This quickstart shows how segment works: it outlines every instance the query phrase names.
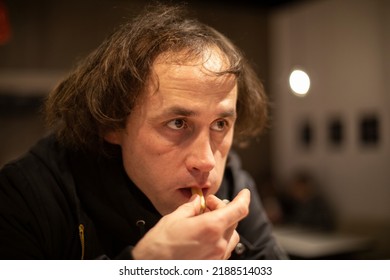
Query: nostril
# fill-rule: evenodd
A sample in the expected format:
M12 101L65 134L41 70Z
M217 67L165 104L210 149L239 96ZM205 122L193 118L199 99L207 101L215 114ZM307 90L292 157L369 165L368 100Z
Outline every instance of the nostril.
M186 160L187 168L190 170L202 172L207 172L211 171L214 167L216 163L214 152L210 140L210 136L208 131L200 134L196 139L194 139L189 148L189 153Z
M206 173L210 172L215 166L215 161L213 156L212 158L208 158L204 159L196 158L188 159L187 166L189 170L193 172Z

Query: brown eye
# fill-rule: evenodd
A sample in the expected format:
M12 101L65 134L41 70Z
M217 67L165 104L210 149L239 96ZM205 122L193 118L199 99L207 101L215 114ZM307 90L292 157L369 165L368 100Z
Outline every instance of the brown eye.
M226 128L228 124L226 120L218 120L216 121L212 124L211 129L217 131L222 131Z
M187 127L187 124L185 120L181 119L175 119L173 120L169 122L168 122L167 126L172 129L177 130L183 129Z

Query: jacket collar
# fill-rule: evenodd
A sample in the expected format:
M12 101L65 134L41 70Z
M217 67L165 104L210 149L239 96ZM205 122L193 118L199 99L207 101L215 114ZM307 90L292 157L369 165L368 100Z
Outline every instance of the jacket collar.
M93 222L102 245L108 255L112 254L114 256L126 246L135 245L143 235L147 231L157 223L161 216L148 199L132 182L128 177L124 170L121 158L114 158L93 155L87 152L80 152L70 151L68 157L75 183L77 194L80 200L82 209Z

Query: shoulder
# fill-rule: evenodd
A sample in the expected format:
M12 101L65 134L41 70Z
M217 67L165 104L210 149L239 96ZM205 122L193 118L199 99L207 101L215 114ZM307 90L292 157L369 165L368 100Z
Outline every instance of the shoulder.
M66 180L71 181L66 174L64 160L53 139L49 137L42 140L38 143L28 152L20 158L5 165L0 172L0 229L6 235L0 243L2 247L1 253L11 254L9 258L45 258L50 257L61 258L65 248L63 244L69 244L68 236L73 236L72 227L77 218L75 208L72 204L76 202L72 191L73 185L64 183ZM17 244L25 244L24 248L19 248Z
M19 158L6 164L0 171L0 181L4 184L4 180L15 183L14 187L25 186L27 183L35 185L38 187L47 185L52 177L60 176L61 172L59 166L65 166L64 161L66 160L64 154L59 147L53 136L50 136L42 139L25 154Z
M14 207L30 207L29 211L46 218L52 216L57 213L69 208L70 203L74 202L74 183L67 162L66 151L60 147L52 135L41 140L24 155L18 159L11 162L5 165L0 172L0 192L7 193L8 199L13 200Z
M18 193L30 202L34 200L49 200L54 196L63 195L71 190L65 190L70 187L72 181L67 162L66 153L58 144L52 135L41 140L24 155L18 159L6 164L0 171L0 190L6 191L10 194L14 193Z

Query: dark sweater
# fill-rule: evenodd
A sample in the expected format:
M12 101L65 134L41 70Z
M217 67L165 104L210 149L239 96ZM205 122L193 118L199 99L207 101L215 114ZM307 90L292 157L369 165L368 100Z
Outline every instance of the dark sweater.
M95 156L82 152L75 152L60 145L53 135L43 139L20 159L4 166L0 172L0 259L85 259L108 258L131 259L131 249L147 231L157 223L161 216L142 192L129 180L122 166L121 159L102 156ZM231 200L243 187L249 188L252 192L249 216L239 223L237 230L244 246L243 252L232 254L233 259L277 259L286 257L277 245L271 233L271 227L265 215L252 179L242 170L237 156L231 152L228 162L223 182L217 196Z

